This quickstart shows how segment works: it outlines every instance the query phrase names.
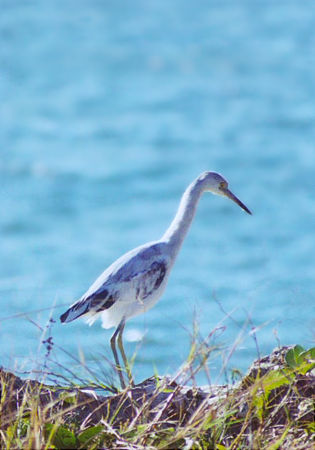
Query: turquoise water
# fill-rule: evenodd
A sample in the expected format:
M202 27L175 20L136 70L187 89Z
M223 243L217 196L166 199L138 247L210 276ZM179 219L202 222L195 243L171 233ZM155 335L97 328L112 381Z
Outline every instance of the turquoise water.
M251 329L255 326L260 353L268 352L279 342L284 345L295 343L310 346L314 341L315 209L315 17L313 1L178 1L59 1L51 2L6 0L1 5L0 138L0 225L1 235L0 258L0 364L27 369L37 361L41 332L35 324L45 327L51 312L56 319L114 259L133 247L161 236L172 218L184 188L203 170L219 170L230 182L231 189L255 214L251 217L226 200L208 195L203 196L195 219L176 264L162 300L151 311L128 322L126 330L126 345L129 356L137 349L134 373L139 380L156 370L160 373L174 373L187 355L195 316L203 337L222 324L227 328L217 335L216 343L230 349L241 332L241 339L228 366L245 370L258 353ZM102 330L99 322L89 329L81 320L68 325L52 324L53 342L75 356L84 352L88 364L92 359L110 355L108 342L113 330ZM75 362L56 347L54 355L63 366L74 367ZM213 374L219 374L221 358L211 364ZM11 316L28 311L27 318Z

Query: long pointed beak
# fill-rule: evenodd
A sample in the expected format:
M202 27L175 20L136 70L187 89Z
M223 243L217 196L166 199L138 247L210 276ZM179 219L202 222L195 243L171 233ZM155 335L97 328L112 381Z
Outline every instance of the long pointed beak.
M233 201L238 205L245 211L249 214L252 215L251 211L231 192L228 188L221 188L223 195L227 197Z

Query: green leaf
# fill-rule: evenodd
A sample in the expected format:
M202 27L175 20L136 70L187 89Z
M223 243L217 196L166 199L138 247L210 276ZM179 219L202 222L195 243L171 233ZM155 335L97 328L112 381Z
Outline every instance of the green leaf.
M11 426L8 426L6 430L6 435L8 439L9 437L9 440L12 440L14 437L16 431L16 427L13 425L9 425Z
M288 351L285 358L287 363L290 368L302 374L307 373L315 367L315 348L313 347L308 350L304 350L301 346L298 345Z
M270 392L275 389L282 386L290 383L290 381L289 377L282 372L278 370L273 370L266 374L260 381L261 382L266 395L268 397Z
M81 445L85 446L93 441L94 443L96 436L100 437L100 435L104 430L103 426L99 425L97 425L89 428L80 433L77 437Z
M315 421L311 422L307 425L306 429L307 427L308 432L312 434L315 433L315 422L313 422Z
M302 346L298 345L295 346L295 347L291 349L286 353L285 360L289 367L293 368L297 368L303 361L303 357L300 356L305 352L305 350Z
M18 436L20 439L27 436L27 434L30 428L30 420L27 418L23 418L19 421L17 431Z
M265 403L265 399L263 394L259 394L261 395L256 395L253 399L253 404L256 408L256 414L260 421L263 419L264 407Z
M256 414L259 419L262 420L264 415L265 408L266 408L270 392L275 389L290 383L290 379L288 375L279 370L274 370L269 372L260 379L257 383L256 388L262 389L262 393L257 393L253 397L253 404L256 408Z
M302 347L304 346L298 345L296 345L293 349L295 352L299 354L300 353L304 352L306 350Z
M51 436L51 440L52 444L58 448L65 449L71 449L76 448L77 441L74 433L70 430L63 426L59 426L55 428L56 426L49 423L45 425L45 431L46 435Z
M67 403L70 404L76 404L77 402L77 394L74 392L65 392L67 391L60 393L59 396L60 400L62 400Z
M315 347L314 347L301 353L301 357L305 360L315 362Z

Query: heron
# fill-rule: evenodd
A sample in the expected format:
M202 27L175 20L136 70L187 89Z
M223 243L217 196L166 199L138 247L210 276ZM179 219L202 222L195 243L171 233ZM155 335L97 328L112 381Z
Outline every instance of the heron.
M229 189L227 180L217 172L207 171L198 176L184 191L175 216L163 236L158 240L144 244L126 253L110 265L96 280L81 298L69 307L67 311L59 317L62 322L70 322L83 316L88 324L92 325L96 319L101 318L103 328L116 328L110 340L111 347L120 381L121 386L124 390L126 385L117 351L116 340L130 384L133 385L133 379L123 345L123 332L127 320L144 312L153 307L163 294L172 268L194 217L199 199L203 193L208 191L214 194L226 197L234 202L247 213L252 213Z

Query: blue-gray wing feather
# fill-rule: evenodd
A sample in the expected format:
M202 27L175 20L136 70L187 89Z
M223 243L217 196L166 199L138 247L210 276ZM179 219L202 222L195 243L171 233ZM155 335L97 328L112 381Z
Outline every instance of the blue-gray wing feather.
M143 300L150 296L162 283L167 271L167 263L163 257L163 243L152 243L139 247L124 255L115 262L99 277L82 298L70 307L60 318L62 322L73 320L91 311L100 312L110 308L120 298L119 287L127 283L131 283L135 289L135 295L137 299Z

